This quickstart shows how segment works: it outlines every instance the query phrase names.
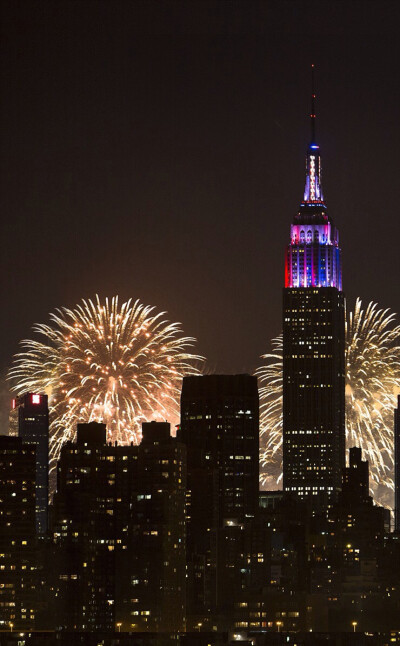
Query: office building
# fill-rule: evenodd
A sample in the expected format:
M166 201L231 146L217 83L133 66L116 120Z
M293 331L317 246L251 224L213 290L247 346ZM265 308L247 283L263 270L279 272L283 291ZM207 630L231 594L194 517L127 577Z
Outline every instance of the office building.
M226 608L231 600L226 597L241 583L236 579L230 586L227 571L234 566L231 556L236 552L230 549L237 536L244 536L244 523L254 517L258 509L259 477L259 402L256 378L249 375L229 375L191 376L183 379L181 402L181 422L177 437L187 448L187 575L187 587L188 629L197 629L198 625L208 625L210 614Z
M31 630L35 628L35 584L36 564L35 497L35 445L24 445L20 437L0 436L0 599L0 631Z
M181 402L181 423L178 433L179 439L187 446L189 479L193 470L204 468L208 471L215 471L217 494L215 500L218 506L217 523L222 527L224 519L233 519L241 520L254 515L258 507L259 477L259 402L256 376L244 375L233 375L190 376L183 379Z
M345 304L342 288L341 263L338 232L327 210L322 192L320 148L315 139L315 114L313 93L311 119L311 139L306 156L306 180L303 200L292 224L290 242L286 250L285 285L283 293L283 489L311 501L313 506L334 500L340 490L342 470L345 464Z
M335 533L335 543L342 561L340 569L340 575L346 574L359 575L363 566L367 562L372 563L375 571L379 555L383 550L383 540L390 527L390 517L389 510L374 504L369 491L369 464L367 460L362 460L362 452L360 447L352 447L349 451L349 466L343 469L342 488L337 501L331 511L332 526Z
M49 421L48 398L45 394L27 393L12 400L12 408L10 416L10 427L11 435L17 435L22 438L23 442L35 445L36 449L36 530L39 535L45 535L48 527L49 466Z
M57 592L57 627L64 630L98 632L128 631L145 632L182 630L185 622L185 447L171 437L169 423L155 423L143 424L143 438L140 446L122 446L106 442L106 428L103 423L78 424L76 442L68 442L62 447L57 474L57 491L55 495L52 532L57 560L55 588Z
M132 601L130 630L145 632L175 632L184 629L186 616L185 590L186 560L185 505L186 487L186 447L170 435L170 427L169 423L150 422L142 424L142 441L138 448L138 474L136 496L132 509L131 528L132 541L131 546L133 562L131 575L132 585L130 597Z
M57 472L57 491L54 497L52 534L57 556L55 588L57 592L56 624L58 628L74 631L114 631L118 620L117 614L126 604L126 592L128 588L125 575L130 564L128 552L129 529L132 497L137 466L137 446L107 445L106 440L106 425L93 422L86 424L78 424L76 442L68 442L62 447ZM121 567L121 576L116 575Z

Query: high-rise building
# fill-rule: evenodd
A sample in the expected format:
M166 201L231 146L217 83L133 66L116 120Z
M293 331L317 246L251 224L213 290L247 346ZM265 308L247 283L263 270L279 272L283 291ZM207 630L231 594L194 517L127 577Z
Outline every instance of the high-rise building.
M254 515L258 507L259 482L259 401L256 376L244 375L224 375L192 376L183 378L181 402L181 424L177 434L179 438L188 448L188 478L193 470L201 468L217 471L218 491L215 500L218 507L218 524L222 527L224 519L234 519L241 520Z
M283 489L312 501L316 506L324 499L333 500L340 489L342 470L345 464L345 329L344 325L345 303L342 287L341 264L338 232L328 214L322 191L320 149L315 138L315 94L313 88L311 118L311 139L306 156L306 180L303 200L292 224L290 242L286 250L285 283L283 294Z
M10 427L11 435L18 435L26 445L28 443L36 446L36 532L41 535L46 534L48 525L49 468L49 422L48 399L47 394L27 393L12 400L12 409L10 415Z
M352 447L349 451L349 466L343 469L342 488L335 505L331 508L330 513L332 523L331 536L331 543L336 546L338 553L336 564L342 559L339 576L343 576L344 572L349 568L352 573L358 572L364 561L374 559L376 569L376 563L383 546L384 535L388 531L390 515L389 510L374 504L372 498L369 494L369 462L362 460L362 452L360 447Z
M342 484L341 501L362 503L372 501L369 492L369 462L362 460L362 452L360 447L352 447L349 451L349 466L343 469Z
M176 632L184 629L186 613L186 555L185 508L186 486L186 447L170 435L170 423L150 422L142 424L142 441L138 448L138 474L136 496L132 509L131 528L132 567L131 576L132 585L130 597L132 601L129 629L134 631L167 632Z
M35 548L36 537L35 524L35 446L23 444L21 437L0 436L0 600L0 631L35 629L35 571L36 567Z
M143 439L140 446L123 446L107 443L105 423L78 424L77 442L68 442L62 447L57 474L57 491L55 495L52 528L56 557L54 589L57 593L57 627L75 631L127 631L174 632L183 628L185 619L185 533L186 448L170 435L170 424L155 422L143 425Z
M394 412L394 445L395 457L394 464L395 486L395 531L400 533L400 395L398 395L398 405Z
M57 593L56 622L57 627L69 630L86 631L115 631L117 619L117 595L123 587L123 582L118 580L116 573L119 563L124 562L125 572L130 561L128 554L129 540L128 536L132 490L137 464L137 446L110 446L106 442L106 425L94 422L86 424L78 424L76 442L68 442L63 445L57 467L57 491L54 497L52 532L56 555L54 587Z
M238 582L227 578L227 572L240 576L240 571L234 563L232 547L239 544L239 536L243 536L244 522L255 516L258 508L259 476L259 402L256 378L249 375L229 375L191 376L183 379L181 402L181 423L177 437L187 448L187 587L188 629L197 629L199 625L204 626L213 612L218 612L229 604L226 594L233 593Z

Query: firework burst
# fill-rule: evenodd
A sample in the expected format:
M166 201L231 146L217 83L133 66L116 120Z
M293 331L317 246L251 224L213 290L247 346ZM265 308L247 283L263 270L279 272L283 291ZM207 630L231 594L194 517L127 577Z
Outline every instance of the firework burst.
M347 446L361 446L364 455L370 462L371 487L378 502L392 506L394 484L393 479L393 411L396 405L396 396L400 389L400 327L395 322L395 315L388 310L379 309L377 304L370 302L364 310L361 300L357 299L354 310L347 313L346 320L346 436ZM272 340L273 353L262 356L268 362L256 371L260 381L261 475L262 484L267 488L276 488L282 476L282 335Z
M163 320L164 313L155 313L154 308L131 300L119 305L118 296L101 303L98 295L95 300L83 300L73 309L62 308L50 315L51 324L36 324L32 330L42 336L42 340L25 340L21 342L24 351L16 355L8 376L16 393L45 392L50 396L50 454L53 467L63 443L74 437L77 422L99 421L107 423L108 440L124 444L139 441L142 421L167 419L174 424L178 421L181 384L183 376L200 372L196 366L203 359L188 352L195 340L188 337L182 337L179 324Z

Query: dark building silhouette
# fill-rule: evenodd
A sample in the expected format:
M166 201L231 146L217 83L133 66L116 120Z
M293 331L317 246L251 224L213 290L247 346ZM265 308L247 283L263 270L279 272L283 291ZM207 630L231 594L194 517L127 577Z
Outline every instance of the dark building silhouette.
M330 512L330 536L331 550L335 556L328 578L335 577L340 595L340 604L331 618L331 625L335 625L335 616L338 625L347 617L343 625L349 625L351 619L364 622L363 612L368 619L368 612L363 605L363 600L369 595L376 605L382 604L391 595L382 594L381 561L390 525L390 517L389 510L375 505L369 493L369 461L363 461L360 447L352 447L350 451L349 466L343 469L342 490ZM369 628L366 622L364 627ZM324 560L320 557L320 563Z
M184 626L185 609L185 448L169 435L169 424L144 424L141 446L122 446L106 444L106 425L94 423L78 425L77 440L62 447L58 468L52 530L57 560L55 587L57 593L56 626L67 630L96 632L131 631L176 631Z
M400 533L400 395L398 395L398 405L394 412L394 446L395 458L394 462L395 496L395 531Z
M360 447L352 447L349 451L349 466L343 469L342 488L332 512L336 534L344 556L343 568L350 564L359 567L363 559L377 559L379 551L383 548L382 540L384 533L388 531L390 523L389 510L375 505L369 491L369 462L362 459L362 452Z
M345 461L345 359L344 296L342 291L341 265L338 233L327 211L322 192L321 177L321 160L319 147L315 142L315 117L313 92L311 120L312 124L311 142L308 147L306 158L306 182L303 200L291 227L291 238L286 254L285 285L283 292L283 489L312 501L315 506L323 499L334 499L340 488L342 471Z
M256 513L256 516L241 523L233 521L226 521L224 527L213 531L213 559L216 565L215 605L213 626L221 630L229 630L232 626L235 604L241 599L250 597L269 584L271 564L271 531L260 515Z
M138 448L138 469L137 492L131 521L133 566L132 575L131 599L136 599L131 605L131 629L138 631L149 631L172 632L184 629L186 614L186 555L185 508L186 486L186 447L170 435L170 427L168 423L151 422L142 424L142 441Z
M49 422L48 399L47 394L27 393L13 400L10 418L10 430L12 435L17 435L22 438L23 442L35 445L36 449L36 532L41 535L46 534L48 526L49 468Z
M187 448L187 589L188 629L194 629L207 623L211 612L224 610L231 601L236 588L241 585L240 568L235 559L240 543L244 541L245 522L256 514L258 507L259 475L259 404L256 378L248 375L213 375L187 377L183 379L181 402L181 423L177 437Z
M29 630L35 628L35 578L36 562L35 545L36 541L35 520L35 470L36 461L34 445L25 445L19 437L0 436L0 631Z
M57 472L57 491L54 497L53 523L52 532L57 556L56 579L53 586L57 592L56 625L60 628L79 631L114 631L116 621L116 571L119 552L128 553L128 535L131 480L137 461L137 447L107 446L106 441L106 425L94 423L78 425L76 442L68 442L62 447Z
M319 513L296 494L285 492L260 492L261 507L257 525L269 532L270 546L265 539L252 545L253 561L259 561L259 571L247 552L244 567L240 560L240 551L246 553L240 545L236 556L237 568L247 567L254 577L254 582L245 581L235 602L233 616L235 631L244 631L242 638L246 639L246 631L251 631L251 639L258 631L267 632L309 631L316 632L350 632L355 624L357 630L364 631L398 625L396 614L399 602L398 563L399 546L389 539L387 510L374 505L369 493L368 462L362 460L360 448L352 448L350 452L349 466L343 470L342 490L330 508Z
M259 477L259 401L256 376L244 375L217 375L184 377L181 400L181 423L178 433L179 440L187 446L189 479L193 470L200 468L217 472L216 480L217 492L215 499L217 506L217 523L221 526L224 520L233 518L239 520L253 515L258 507Z
M349 451L349 466L343 469L342 484L342 490L340 496L340 500L343 505L344 501L348 504L355 503L371 503L372 499L369 493L369 462L366 460L362 460L362 452L360 447L352 447Z

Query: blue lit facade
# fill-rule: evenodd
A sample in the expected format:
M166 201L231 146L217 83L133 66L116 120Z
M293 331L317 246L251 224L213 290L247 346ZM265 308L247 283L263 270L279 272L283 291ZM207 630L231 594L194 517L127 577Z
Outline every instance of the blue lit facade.
M322 190L321 173L321 158L318 144L311 143L308 148L306 158L306 178L304 196L297 214L291 227L290 243L287 248L285 270L285 287L335 287L342 291L341 258L338 232L327 212Z

